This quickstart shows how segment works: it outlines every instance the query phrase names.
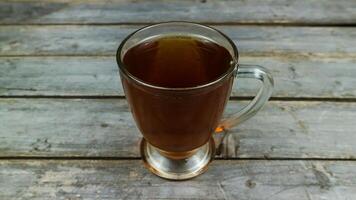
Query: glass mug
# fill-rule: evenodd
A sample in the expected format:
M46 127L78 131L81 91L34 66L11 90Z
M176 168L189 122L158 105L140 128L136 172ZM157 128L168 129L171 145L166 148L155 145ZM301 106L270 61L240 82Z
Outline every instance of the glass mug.
M238 51L236 46L226 35L215 29L204 25L187 22L166 22L144 27L134 32L125 38L119 46L116 57L123 87L130 108L137 125L143 136L140 147L140 152L146 167L155 174L164 178L176 180L182 180L192 178L206 171L208 165L215 155L215 146L213 138L213 133L221 132L226 135L228 129L246 120L256 114L268 100L272 93L273 85L273 77L264 67L238 64ZM211 40L228 50L233 59L233 63L219 79L195 87L179 88L172 88L153 85L143 81L128 72L123 59L129 49L152 38L161 37L166 35L197 36ZM229 118L221 121L222 114L229 98L234 78L250 78L259 80L262 84L261 88L255 98L244 108Z

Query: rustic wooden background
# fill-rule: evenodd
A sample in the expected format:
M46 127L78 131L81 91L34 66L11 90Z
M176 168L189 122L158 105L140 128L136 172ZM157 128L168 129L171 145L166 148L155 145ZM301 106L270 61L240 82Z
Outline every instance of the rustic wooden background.
M207 0L194 1L190 0L122 0L118 1L82 0L14 0L0 2L0 200L27 199L31 200L64 199L72 200L89 199L214 199L265 200L269 199L316 200L356 200L356 0L303 0L299 1L279 0L223 0L219 1ZM153 175L144 168L138 152L139 133L128 109L117 72L114 54L120 42L128 33L142 26L163 20L185 20L209 24L223 31L236 42L241 54L240 63L262 65L271 70L275 78L275 91L269 103L257 116L233 129L224 144L223 150L204 175L185 182L172 182L161 179ZM241 107L254 95L257 87L256 83L243 80L235 84L227 110L228 114Z

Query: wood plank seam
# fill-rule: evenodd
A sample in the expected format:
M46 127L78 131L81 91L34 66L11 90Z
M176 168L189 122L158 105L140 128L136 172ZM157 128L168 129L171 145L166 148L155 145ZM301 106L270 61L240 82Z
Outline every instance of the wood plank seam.
M85 157L81 156L73 157L67 156L69 157L53 156L0 156L0 163L3 159L4 161L9 160L60 160L58 161L65 160L84 160L88 161L92 160L94 161L98 161L102 160L103 161L107 160L111 161L130 160L142 160L142 158L140 157L126 157L122 156L118 157L108 156L91 156ZM282 157L262 157L264 158L256 157L241 158L223 157L215 157L214 160L223 161L342 161L356 161L356 158L331 158L333 157L327 158L314 157L304 158L296 158L288 157L290 158Z
M197 23L202 24L210 26L237 26L241 25L246 26L271 26L298 27L355 27L356 23L351 22L349 23L285 23L281 22L277 23L257 22L211 22L205 21L207 22L199 22ZM124 22L120 23L56 23L23 23L19 22L15 23L1 23L0 21L0 27L3 26L63 26L118 26L146 26L155 24L157 23L145 23L141 22L133 23Z
M22 95L24 96L18 95L5 95L7 96L0 95L0 99L116 99L121 100L126 98L125 96L115 95L107 95L103 96L95 95L77 95L79 96L73 95L59 96L53 95ZM310 102L349 102L351 103L356 102L356 97L354 98L348 98L342 97L338 98L334 97L332 98L324 97L320 98L316 97L272 97L268 100L271 101L283 101L287 102L290 101L303 102L301 101ZM251 100L255 97L253 96L233 96L229 98L229 101L242 101Z

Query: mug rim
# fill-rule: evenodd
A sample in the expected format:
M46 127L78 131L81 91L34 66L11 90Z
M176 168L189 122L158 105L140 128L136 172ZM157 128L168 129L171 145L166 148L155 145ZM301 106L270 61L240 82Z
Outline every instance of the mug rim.
M198 23L185 21L169 21L165 22L162 22L149 25L143 27L138 29L126 36L119 46L116 53L116 59L118 66L119 70L121 71L123 75L138 84L151 88L161 90L178 91L182 91L198 89L205 88L220 82L226 78L235 71L237 70L238 66L238 61L239 57L238 50L234 42L226 35L219 30L209 26ZM221 75L216 79L207 83L191 87L176 87L176 88L160 86L149 83L138 78L132 74L126 69L125 65L122 60L121 54L123 47L130 38L136 33L154 27L164 25L171 25L178 24L182 24L198 26L209 29L216 32L222 36L231 45L233 53L232 57L233 56L236 61L236 63L232 65Z

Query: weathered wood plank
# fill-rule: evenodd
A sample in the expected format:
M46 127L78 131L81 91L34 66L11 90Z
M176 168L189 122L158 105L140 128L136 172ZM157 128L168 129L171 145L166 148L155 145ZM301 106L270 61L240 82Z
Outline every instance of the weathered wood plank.
M356 3L352 0L340 0L336 1L330 0L319 1L315 0L291 1L285 0L268 0L264 1L252 0L247 1L239 0L208 1L204 0L176 0L168 2L162 0L156 1L152 0L146 1L125 0L119 1L108 1L104 2L99 0L85 1L78 1L62 0L50 1L46 0L38 1L31 0L29 1L6 1L0 2L0 24L64 24L73 23L77 24L100 23L137 23L158 22L164 20L183 20L216 23L280 23L284 24L289 23L314 24L354 24L356 20Z
M0 165L0 185L2 189L0 199L30 199L34 200L51 199L104 199L108 200L127 199L228 199L251 200L280 199L307 200L352 200L356 195L356 162L314 161L236 161L214 161L206 173L194 179L183 182L166 181L155 176L144 168L142 162L137 160L127 161L47 161L43 160L39 161L34 160L30 161L23 160L15 161L1 160Z
M48 95L57 96L122 96L124 95L118 74L117 64L112 57L2 57L0 60L0 96L14 96L35 95L44 96ZM319 58L309 57L299 58L274 56L266 57L249 57L243 56L240 63L257 64L267 67L274 74L275 84L274 97L311 97L356 98L356 80L354 76L356 73L356 58ZM232 92L232 96L252 96L256 94L255 89L259 87L255 81L240 80L235 83Z
M262 56L282 55L287 57L299 55L307 56L336 57L356 57L356 27L294 27L272 26L215 26L228 35L232 40L236 42L242 56L253 55L264 55ZM0 31L0 56L13 55L87 55L115 55L118 46L122 39L141 26L70 26L61 25L57 26L1 26Z
M118 72L118 68L115 60L111 57L24 57L26 58L18 57L2 57L0 60L0 93L2 96L25 95L36 95L43 96L47 95L64 96L94 96L118 95L123 96L123 91Z
M119 157L139 157L138 144L141 136L135 125L124 99L0 99L0 157L23 156L81 157L94 156ZM265 109L252 119L231 130L231 134L227 139L221 156L233 158L334 158L347 159L356 157L355 133L356 103L326 102L284 102L274 101L268 103ZM230 114L245 104L244 102L230 101L226 115Z

